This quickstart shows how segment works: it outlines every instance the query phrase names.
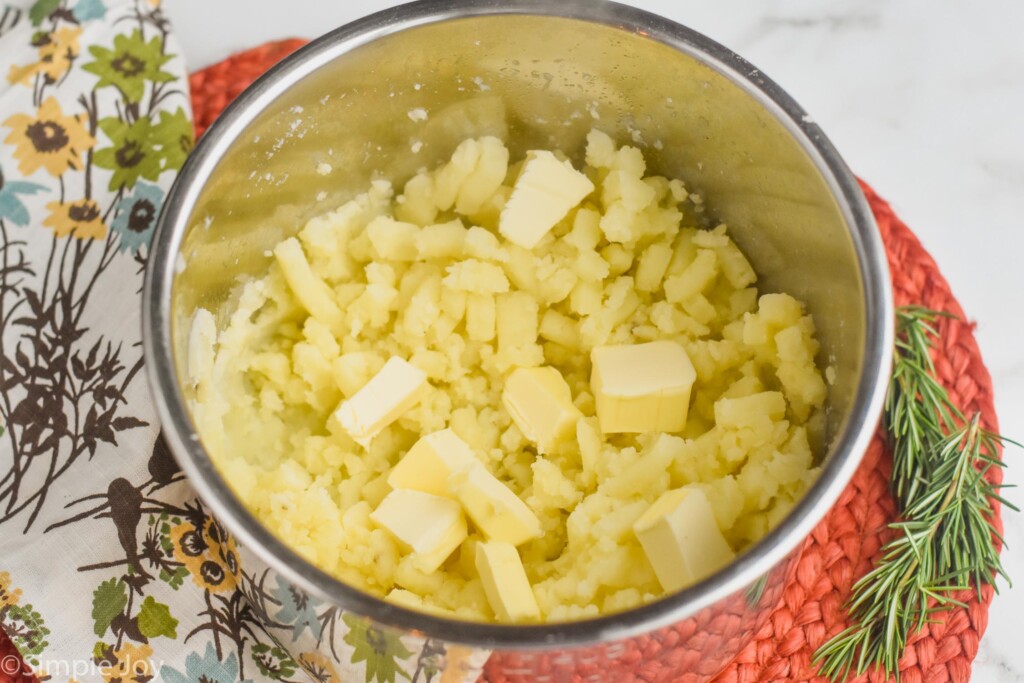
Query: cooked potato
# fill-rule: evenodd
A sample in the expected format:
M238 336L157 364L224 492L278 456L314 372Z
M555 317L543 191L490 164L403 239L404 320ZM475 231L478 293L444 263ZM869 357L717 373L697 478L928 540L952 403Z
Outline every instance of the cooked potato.
M189 350L195 419L207 449L238 495L260 520L309 561L360 589L417 609L475 620L494 620L495 577L485 587L474 558L487 533L528 529L517 549L542 620L576 619L622 610L653 600L665 593L633 527L661 495L684 486L699 487L723 538L733 551L741 550L777 524L818 474L807 434L818 425L827 387L817 366L814 323L800 302L785 293L758 295L751 264L722 224L709 230L683 221L700 213L699 200L679 180L647 175L643 154L595 130L589 135L582 175L548 154L545 168L577 183L577 195L594 188L528 249L498 233L498 226L519 174L504 144L495 136L463 141L444 165L412 176L396 198L388 182L375 181L368 192L309 223L279 246L267 276L247 282L224 317L198 312ZM464 442L460 465L486 468L459 480L486 482L511 518L486 517L472 491L446 491L477 518L449 517L458 546L436 571L426 572L413 547L373 521L374 509L391 493L387 475L423 436L443 430L448 444ZM599 345L676 342L694 368L689 411L682 431L603 434L597 410L602 388L591 384L591 351ZM373 435L350 435L354 397L375 380L371 391L383 403ZM421 381L401 391L378 380L397 357ZM539 367L529 387L506 396L506 381L513 370ZM517 205L517 225L533 209ZM531 409L540 402L551 407L550 416ZM566 197L554 190L560 216ZM528 419L553 421L535 429ZM549 434L541 449L535 432ZM539 392L524 404L522 391Z

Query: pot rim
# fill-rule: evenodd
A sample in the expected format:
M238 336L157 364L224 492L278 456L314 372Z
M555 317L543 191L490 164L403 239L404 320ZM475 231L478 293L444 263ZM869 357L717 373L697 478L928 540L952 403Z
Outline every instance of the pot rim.
M167 195L155 234L144 285L142 318L145 363L151 391L168 445L201 498L243 546L292 583L313 596L386 625L450 642L496 649L545 649L596 644L631 637L676 623L751 584L793 552L831 508L861 462L881 413L893 352L893 300L885 252L872 213L852 173L824 134L788 94L743 58L696 31L649 12L605 0L553 3L542 0L422 0L381 11L340 27L309 43L269 70L232 102L202 137ZM700 61L742 89L777 119L809 156L837 202L850 231L864 289L866 322L863 366L844 431L834 440L833 452L816 481L780 524L719 572L679 592L627 611L585 620L534 625L502 625L455 620L402 608L351 587L309 563L279 540L250 513L222 479L200 442L178 385L171 339L171 298L176 261L190 214L206 180L232 142L276 97L315 70L347 52L381 37L422 25L464 18L510 14L548 16L601 24L648 37Z

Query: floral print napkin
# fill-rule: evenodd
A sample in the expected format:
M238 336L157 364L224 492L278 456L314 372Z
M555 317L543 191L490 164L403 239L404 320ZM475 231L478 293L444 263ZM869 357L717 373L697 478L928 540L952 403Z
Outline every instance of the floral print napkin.
M0 7L0 432L0 625L40 679L114 682L227 683L240 680L397 682L474 680L484 654L377 629L360 618L317 603L265 569L243 570L242 550L200 504L163 443L142 372L140 296L149 243L162 200L194 143L185 67L159 0L39 0L26 11ZM15 673L13 657L0 660L0 676Z

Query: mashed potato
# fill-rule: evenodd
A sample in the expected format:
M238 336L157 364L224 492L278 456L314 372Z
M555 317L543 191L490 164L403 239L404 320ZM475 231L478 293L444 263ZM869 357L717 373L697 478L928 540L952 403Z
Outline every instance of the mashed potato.
M817 475L812 446L819 442L826 385L815 365L814 324L799 301L785 294L757 294L754 271L723 226L699 229L700 202L678 180L646 175L642 153L595 130L589 135L584 172L595 188L529 250L506 238L498 224L522 169L497 138L466 140L447 164L409 179L397 197L387 181L375 181L363 195L307 223L262 278L247 282L219 319L201 309L194 320L188 359L196 396L192 410L202 439L229 484L260 521L309 561L355 587L419 609L487 622L496 619L473 559L482 533L470 523L467 538L438 570L426 574L395 536L370 518L390 490L387 474L421 436L449 427L469 445L478 460L537 516L544 532L517 548L543 620L577 619L622 610L656 599L664 592L633 530L634 523L666 490L689 486L703 490L726 542L738 552L779 522ZM589 352L596 346L640 343L668 339L683 346L696 372L685 429L677 433L603 434L595 412ZM567 437L542 450L527 440L501 403L504 384L512 370L549 365L564 377L580 417ZM429 385L421 399L363 447L355 442L333 414L396 355L427 375ZM283 253L304 267L302 284L282 271ZM658 458L644 458L658 441Z

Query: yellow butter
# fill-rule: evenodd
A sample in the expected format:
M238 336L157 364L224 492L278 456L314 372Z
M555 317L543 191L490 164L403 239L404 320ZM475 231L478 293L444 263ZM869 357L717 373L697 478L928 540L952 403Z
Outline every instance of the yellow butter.
M686 423L691 390L697 374L685 350L677 343L669 341L657 341L642 344L596 347L591 352L592 367L591 386L595 395L597 416L603 433L640 433L652 431L671 432L681 431Z
M342 402L334 416L343 429L358 443L367 449L372 438L418 403L428 391L427 374L398 357L391 357L377 374L349 399Z
M519 368L513 371L506 380L502 395L502 402L515 424L527 439L537 445L541 453L550 452L556 442L574 435L576 423L582 414L573 403L570 388L556 368L545 366L532 368Z
M537 621L540 617L540 610L517 550L511 543L492 540L475 544L475 565L488 601L498 620L505 623L518 623L526 621Z
M662 587L668 592L676 591L704 578L734 559L735 554L724 538L716 522L712 508L703 491L697 488L688 487L665 492L633 525L633 529Z
M573 168L570 162L559 160L551 151L530 151L508 201L500 214L498 231L509 241L526 249L531 249L538 244L543 237L593 190L594 186L586 176Z
M397 489L388 494L370 516L374 522L388 531L405 547L414 553L415 567L425 573L433 573L467 537L467 525L461 507L454 500L409 489Z
M509 488L487 471L483 465L477 464L452 474L449 480L450 488L476 526L483 532L488 539L502 541L516 545L541 536L542 532L540 521L530 508Z
M419 439L416 443L390 472L387 479L388 484L394 489L412 489L439 496L450 497L449 478L451 474L478 462L471 447L450 429L445 429L427 435Z

